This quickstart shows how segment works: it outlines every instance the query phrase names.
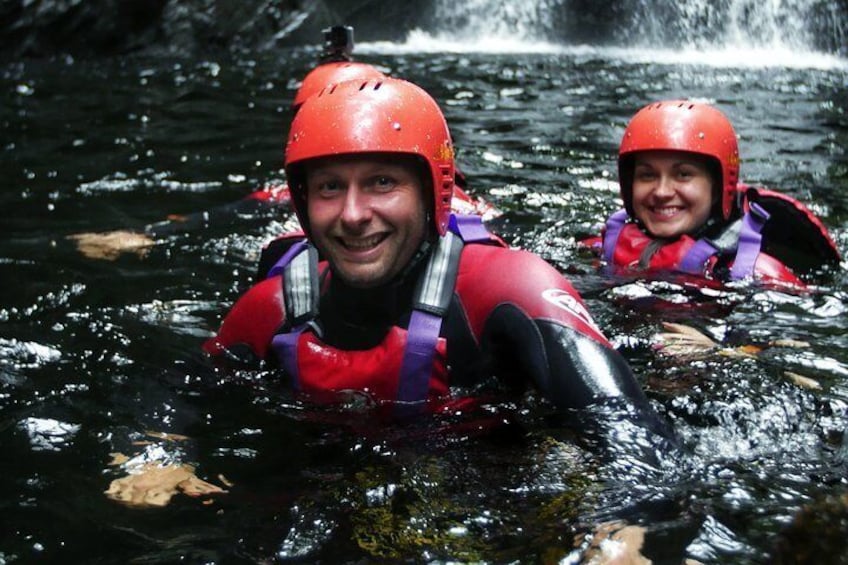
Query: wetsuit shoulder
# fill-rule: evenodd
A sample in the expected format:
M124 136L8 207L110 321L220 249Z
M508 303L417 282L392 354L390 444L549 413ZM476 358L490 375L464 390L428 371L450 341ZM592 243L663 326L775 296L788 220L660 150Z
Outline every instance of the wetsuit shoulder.
M457 283L457 292L461 299L474 333L480 336L487 318L497 306L511 304L520 309L531 319L547 319L574 329L604 345L608 345L608 341L596 326L577 291L561 273L539 256L527 251L482 245L468 245L463 251Z
M269 345L274 334L285 321L285 311L282 293L281 276L276 276L258 283L241 296L226 315L217 334L205 342L203 346L204 351L214 357L246 357L240 361L248 364L264 359L267 355Z

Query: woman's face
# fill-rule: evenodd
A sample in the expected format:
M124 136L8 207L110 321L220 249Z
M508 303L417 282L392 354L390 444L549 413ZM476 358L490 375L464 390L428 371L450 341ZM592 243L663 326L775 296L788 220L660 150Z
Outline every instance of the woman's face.
M707 164L707 158L684 152L683 151L642 151L635 155L632 195L632 211L652 236L663 238L672 238L692 233L705 224L710 216L713 206L714 182Z

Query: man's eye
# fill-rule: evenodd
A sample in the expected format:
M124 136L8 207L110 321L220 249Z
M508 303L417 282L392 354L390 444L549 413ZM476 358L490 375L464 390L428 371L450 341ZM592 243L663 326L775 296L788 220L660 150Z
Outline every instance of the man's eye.
M375 178L373 183L376 188L380 189L385 190L393 187L396 183L394 179L390 177L386 176L380 176Z
M314 191L318 194L322 196L327 196L332 195L336 193L340 190L340 185L336 182L321 182L314 185Z

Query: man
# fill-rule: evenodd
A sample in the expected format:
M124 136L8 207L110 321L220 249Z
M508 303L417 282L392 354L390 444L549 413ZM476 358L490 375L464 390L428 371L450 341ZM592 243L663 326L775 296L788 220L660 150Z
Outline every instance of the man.
M167 219L147 225L142 231L117 230L106 232L73 234L69 236L83 255L93 259L115 260L123 253L135 253L143 257L160 240L172 235L200 230L209 225L226 225L239 221L241 217L262 214L273 214L289 210L289 192L287 186L274 183L270 183L252 192L239 200L206 210L186 214L170 215ZM324 30L324 46L319 58L319 64L304 77L290 105L291 114L295 114L306 99L336 84L350 80L374 80L386 77L381 71L370 64L352 61L353 41L353 29L348 26L334 26ZM482 198L472 198L465 190L464 177L457 170L457 181L462 185L455 192L452 204L454 211L466 214L478 214L488 221L500 214L492 205Z
M221 363L246 367L279 366L296 390L323 401L353 390L403 414L444 406L453 387L475 387L495 377L510 389L533 385L559 409L579 409L599 404L623 406L640 423L665 432L625 362L597 328L575 289L551 266L530 252L510 249L484 229L479 219L451 215L455 169L453 147L447 124L436 102L418 86L390 77L379 81L350 81L306 100L292 123L286 149L285 168L294 207L307 239L292 239L269 276L242 296L228 313L217 335L204 343L204 350Z

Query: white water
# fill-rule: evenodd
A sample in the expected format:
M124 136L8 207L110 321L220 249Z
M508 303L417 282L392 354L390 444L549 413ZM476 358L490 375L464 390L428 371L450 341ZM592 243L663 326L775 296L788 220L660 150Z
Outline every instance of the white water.
M685 2L633 0L627 18L616 31L616 37L623 38L615 44L578 45L559 35L551 26L556 11L567 7L568 0L529 0L519 3L502 0L472 0L462 3L451 0L437 0L435 19L441 23L437 31L417 29L410 32L403 43L375 42L357 45L362 52L387 53L547 53L606 58L638 63L689 64L736 68L778 68L848 69L848 58L811 49L811 21L817 0L729 0L718 5L717 0L696 0ZM831 18L825 25L836 37L844 40L848 26L832 8L825 16Z

